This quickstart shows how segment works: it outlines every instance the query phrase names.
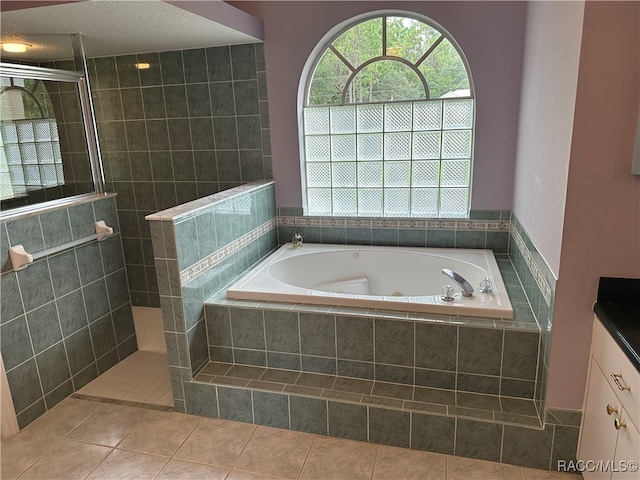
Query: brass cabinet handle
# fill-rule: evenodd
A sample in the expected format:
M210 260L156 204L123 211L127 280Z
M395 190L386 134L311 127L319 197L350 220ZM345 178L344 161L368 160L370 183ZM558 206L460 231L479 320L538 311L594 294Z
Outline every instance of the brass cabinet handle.
M614 382L620 391L630 390L630 387L623 385L621 381L622 377L622 374L611 373L611 377L613 378Z
M615 426L616 430L620 430L622 428L626 428L626 422L622 421L618 418L615 418L614 421L614 428Z
M612 415L614 413L618 413L618 409L615 407L609 404L607 404L606 409L608 415Z

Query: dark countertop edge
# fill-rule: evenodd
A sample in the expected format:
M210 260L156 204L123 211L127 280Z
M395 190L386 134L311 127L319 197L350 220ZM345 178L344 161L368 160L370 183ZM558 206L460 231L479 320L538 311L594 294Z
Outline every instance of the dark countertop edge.
M603 277L600 277L597 295L597 303L609 303L635 305L640 306L640 278Z
M626 356L632 363L638 372L640 372L640 352L636 351L619 330L614 321L609 314L606 307L606 304L598 301L594 306L593 310L600 321L608 332L623 351Z

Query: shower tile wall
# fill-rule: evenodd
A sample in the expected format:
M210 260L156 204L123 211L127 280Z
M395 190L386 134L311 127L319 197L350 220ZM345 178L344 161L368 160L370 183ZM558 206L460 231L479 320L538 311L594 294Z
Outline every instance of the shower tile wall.
M133 305L160 307L149 224L145 219L146 215L258 179L270 179L272 175L265 65L263 44L242 45L95 58L90 60L90 78L108 191L118 192L118 213L121 225L126 265ZM149 63L149 69L136 70L135 63Z
M34 253L94 234L96 221L103 220L114 229L115 234L100 242L94 240L63 252L39 259L20 271L13 271L10 264L3 265L0 281L1 319L0 334L2 355L19 424L22 428L69 395L82 387L115 364L137 350L136 340L114 196L0 223L0 255L3 260L9 258L8 247L21 244L29 252Z

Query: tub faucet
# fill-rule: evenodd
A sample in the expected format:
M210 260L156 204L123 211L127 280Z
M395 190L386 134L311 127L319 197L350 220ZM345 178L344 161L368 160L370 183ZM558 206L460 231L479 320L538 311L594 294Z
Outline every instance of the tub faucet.
M468 281L463 277L452 270L444 268L446 269L442 269L442 273L450 278L458 284L462 290L462 296L472 296L474 289Z
M293 237L292 240L292 248L297 249L297 248L301 248L303 245L303 236L296 232Z

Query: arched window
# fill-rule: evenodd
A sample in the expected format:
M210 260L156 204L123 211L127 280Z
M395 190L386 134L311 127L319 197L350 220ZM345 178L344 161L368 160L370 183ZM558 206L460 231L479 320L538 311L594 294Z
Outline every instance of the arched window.
M458 217L468 215L473 151L474 107L473 88L466 61L454 41L442 28L418 19L404 16L379 15L352 24L330 40L309 62L311 75L305 79L301 123L303 161L302 176L305 213L312 215L414 217Z

